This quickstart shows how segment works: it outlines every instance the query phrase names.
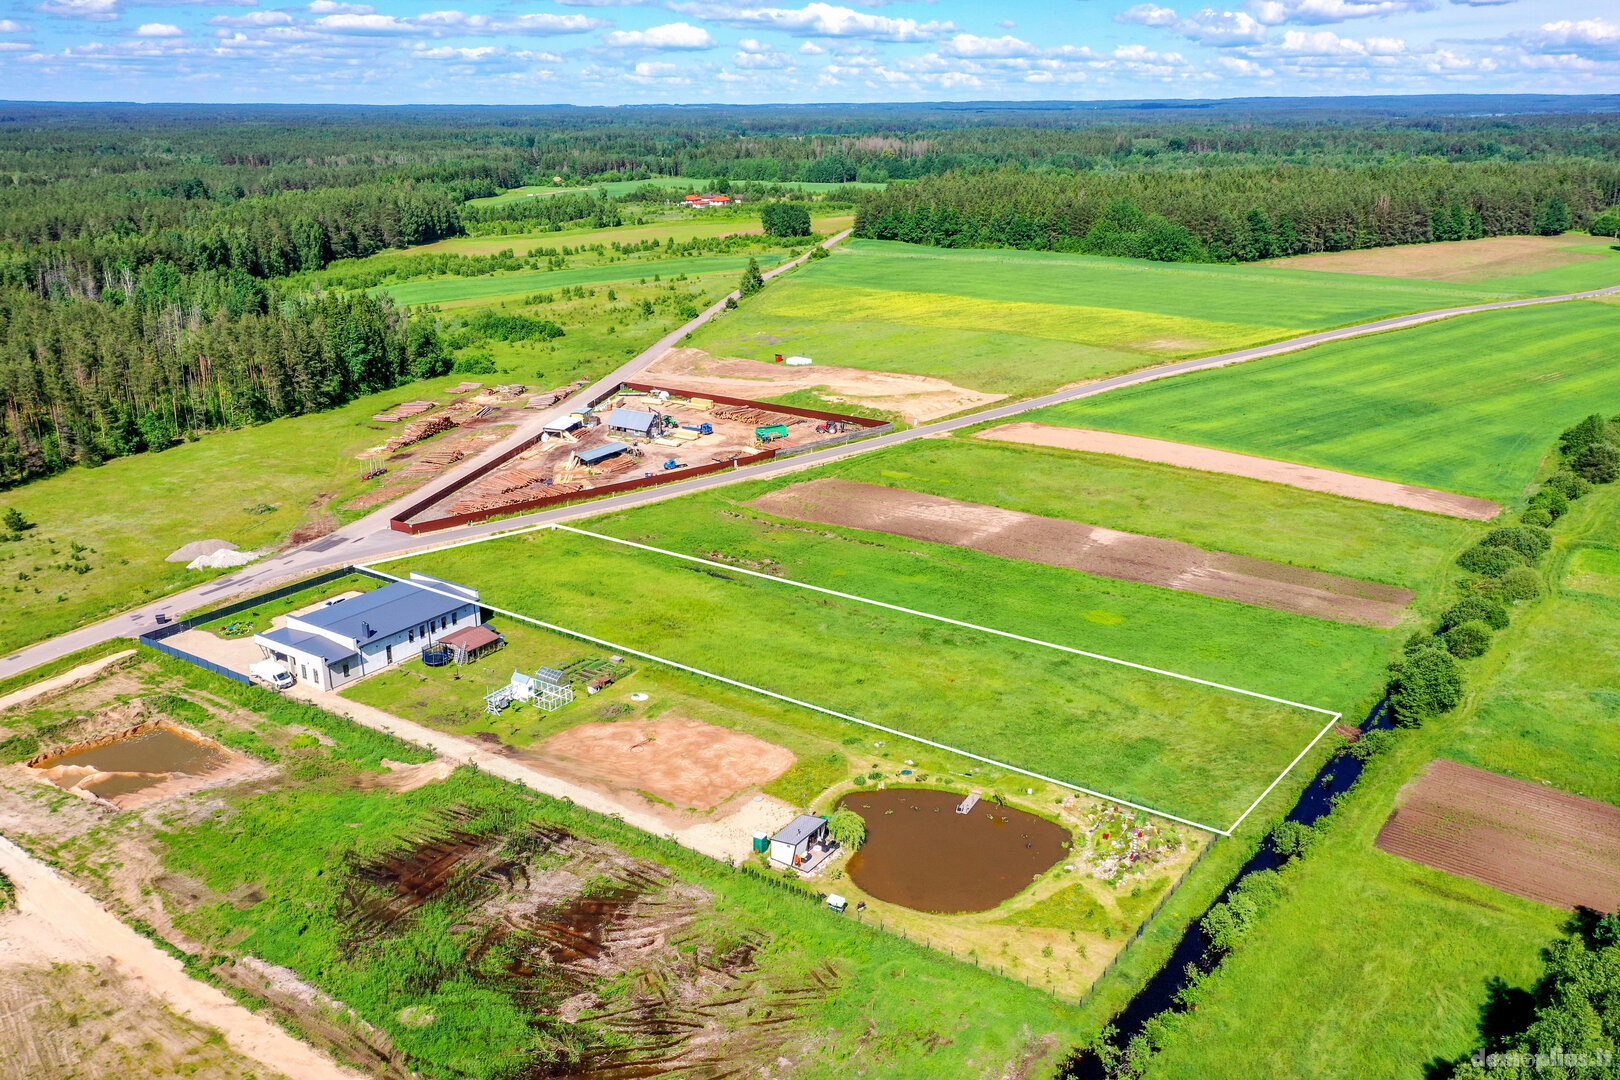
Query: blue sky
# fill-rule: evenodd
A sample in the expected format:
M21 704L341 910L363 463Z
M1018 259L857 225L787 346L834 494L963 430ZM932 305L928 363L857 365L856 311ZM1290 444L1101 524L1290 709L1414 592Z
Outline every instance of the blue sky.
M1620 93L1620 8L1611 0L1238 0L1231 6L1068 0L1023 3L915 2L854 3L715 0L278 0L0 0L0 97L15 99L260 102L465 103L819 102L1493 92Z

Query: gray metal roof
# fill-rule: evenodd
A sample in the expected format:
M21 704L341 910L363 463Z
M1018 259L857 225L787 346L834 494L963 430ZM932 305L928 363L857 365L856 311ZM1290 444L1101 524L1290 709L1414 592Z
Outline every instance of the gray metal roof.
M637 431L647 433L657 424L659 418L655 413L616 407L609 414L606 421L608 427Z
M291 619L361 644L406 630L475 602L470 598L452 598L408 582L395 582L378 589Z
M627 444L615 441L596 447L577 451L576 455L583 464L591 465L631 449Z
M256 635L256 637L294 651L318 657L328 664L336 663L355 656L355 650L344 646L324 636L304 633L287 627L281 627Z
M770 839L774 842L779 842L795 846L812 836L825 827L827 819L813 815L800 815Z

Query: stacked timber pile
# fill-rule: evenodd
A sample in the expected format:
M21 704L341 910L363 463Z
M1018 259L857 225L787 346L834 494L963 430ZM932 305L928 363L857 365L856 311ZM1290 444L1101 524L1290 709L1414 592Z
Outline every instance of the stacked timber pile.
M419 476L434 472L460 460L465 456L465 451L459 447L447 446L424 454L404 469L404 473L409 476Z
M392 452L425 440L455 427L455 421L448 416L441 415L420 420L411 424L399 435L387 441L384 445L387 452Z
M394 423L433 409L437 403L429 400L418 400L403 403L390 410L373 415L371 420L387 423Z
M515 397L524 393L527 388L525 384L502 384L495 387L495 393L508 396Z
M547 408L562 401L575 392L575 386L565 386L531 396L525 408L532 409Z
M761 426L783 424L796 424L804 422L802 417L780 414L756 408L731 405L717 404L712 407L712 415L721 419Z

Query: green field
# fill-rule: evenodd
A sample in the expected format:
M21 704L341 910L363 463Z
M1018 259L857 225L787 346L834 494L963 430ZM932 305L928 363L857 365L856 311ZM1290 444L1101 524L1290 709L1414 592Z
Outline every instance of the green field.
M1334 815L1340 819L1304 863L1289 873L1286 893L1206 983L1197 1010L1181 1016L1169 1046L1151 1060L1149 1080L1187 1080L1244 1075L1387 1080L1429 1080L1434 1062L1466 1056L1481 1044L1480 1027L1497 979L1516 990L1528 990L1542 973L1541 950L1557 938L1568 914L1391 856L1371 847L1397 789L1432 757L1443 733L1424 730L1401 734L1407 742L1372 765L1358 788Z
M414 568L477 585L486 602L1015 765L1225 828L1324 724L1324 716L895 613L564 533L542 532L387 563L391 574ZM878 534L779 526L733 508L717 496L702 496L599 520L594 528L679 551L704 554L800 580L1328 708L1349 710L1372 688L1393 643L1391 632L1339 624ZM1263 658L1252 646L1267 641Z
M754 207L746 211L720 211L600 229L584 228L555 231L539 229L532 232L482 236L460 236L371 257L377 260L422 254L443 253L466 255L487 255L510 249L520 254L533 247L591 247L599 244L610 246L615 240L622 245L634 245L650 240L684 242L695 239L762 232L759 213ZM855 219L852 211L812 213L811 226L814 233L829 235L850 227Z
M1511 502L1519 497L1561 430L1592 412L1613 413L1620 402L1620 368L1612 361L1620 323L1620 305L1580 301L1473 315L1130 388L1030 413L1026 419L1038 422L1111 430L1216 447Z
M1472 717L1444 751L1448 757L1525 779L1548 782L1567 790L1620 805L1620 692L1616 692L1614 673L1620 670L1620 491L1609 485L1578 501L1554 529L1556 547L1549 572L1550 595L1518 616L1506 636L1507 658L1478 689Z
M946 249L864 240L841 244L832 257L798 272L779 289L767 290L729 320L697 331L691 343L713 353L764 359L786 347L830 364L941 377L971 389L1020 395L1174 359L1207 354L1402 313L1517 295L1520 290L1264 266L1170 264L1041 252Z
M977 439L963 432L955 437L914 442L832 466L814 475L829 475L1186 542L1201 547L1407 587L1417 591L1416 608L1426 610L1454 555L1472 542L1482 527L1461 520L1306 491L1284 485L1109 456Z
M784 260L781 254L761 254L756 256L699 256L688 258L648 260L628 259L590 268L496 274L477 278L447 277L380 287L371 291L388 294L395 302L403 305L444 304L509 297L570 286L602 285L651 279L655 274L666 280L683 274L690 277L718 274L739 275L751 257L757 259L761 267L767 269Z

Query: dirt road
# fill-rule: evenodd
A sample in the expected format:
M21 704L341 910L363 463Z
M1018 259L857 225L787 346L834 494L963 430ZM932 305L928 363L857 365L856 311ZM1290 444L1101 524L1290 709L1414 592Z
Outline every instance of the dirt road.
M109 963L130 982L146 990L192 1022L217 1029L234 1051L261 1064L275 1075L304 1080L359 1080L363 1074L341 1067L262 1016L254 1014L217 989L188 976L181 963L117 919L93 899L5 838L0 836L0 869L14 882L22 923L7 921L13 932L50 940L50 951L65 959L99 965Z

